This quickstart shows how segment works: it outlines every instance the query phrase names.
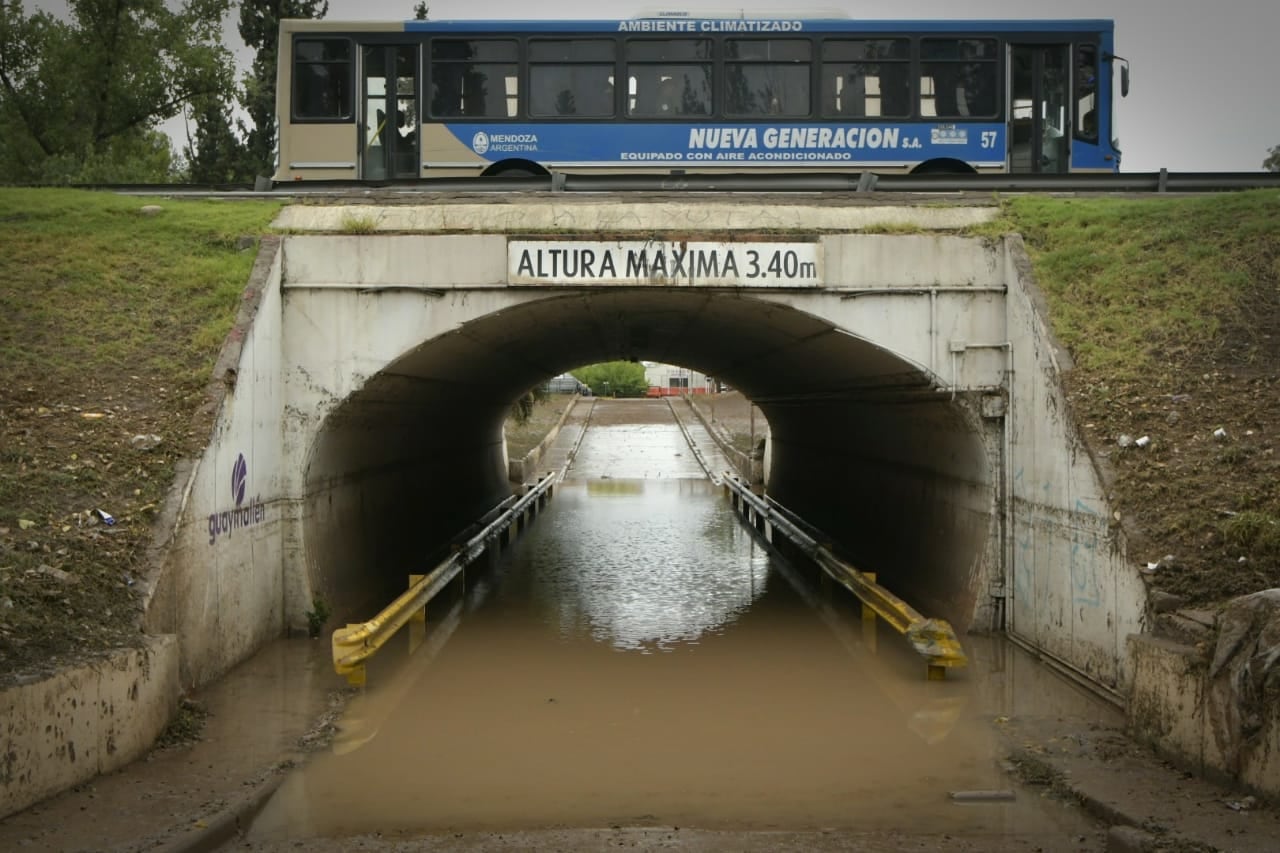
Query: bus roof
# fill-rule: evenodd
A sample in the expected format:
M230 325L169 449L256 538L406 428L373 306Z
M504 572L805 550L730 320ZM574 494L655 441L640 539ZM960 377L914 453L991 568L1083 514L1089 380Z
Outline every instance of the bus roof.
M1112 31L1113 20L1105 19L879 20L861 20L845 18L703 18L665 16L653 18L582 20L414 20L403 23L407 32L484 33L551 33L578 32L587 33L686 34L709 33L769 34L843 32L891 33L918 32L1010 33L1097 32Z

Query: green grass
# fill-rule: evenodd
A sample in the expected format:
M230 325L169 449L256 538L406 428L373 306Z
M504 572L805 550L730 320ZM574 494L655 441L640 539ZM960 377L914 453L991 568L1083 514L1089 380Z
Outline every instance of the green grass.
M1280 585L1280 462L1275 458L1274 433L1280 405L1280 192L1270 190L1241 193L1128 199L1020 197L1003 202L1001 219L968 232L986 237L1018 232L1026 242L1037 282L1049 305L1048 322L1075 362L1065 381L1075 418L1113 476L1110 499L1123 517L1130 557L1137 562L1175 553L1178 567L1158 573L1148 583L1204 605ZM1116 452L1118 435L1151 435L1152 449L1141 454ZM1212 438L1217 428L1226 428L1226 438Z
M894 235L898 236L905 235L922 234L927 233L925 229L917 224L909 222L873 222L860 229L859 233L877 235Z
M1237 514L1224 523L1223 532L1228 545L1248 553L1257 559L1269 559L1274 561L1280 557L1280 519L1264 512L1254 511L1245 511Z
M348 213L343 215L341 222L341 232L349 234L364 235L376 233L379 223L379 217L366 214L356 214Z
M248 202L156 200L69 190L8 190L0 190L0 381L22 383L24 375L85 371L178 372L188 379L204 378L229 328L254 259L254 250L236 250L240 237L256 238L266 230L280 205L275 202ZM141 214L142 206L153 203L164 208L155 217Z
M1198 197L1123 199L1068 199L1028 196L1006 200L999 220L970 230L984 236L1021 232L1034 263L1037 279L1049 302L1055 331L1082 368L1108 372L1114 379L1135 379L1184 351L1195 351L1214 341L1225 329L1247 325L1256 281L1280 281L1280 192L1270 190Z

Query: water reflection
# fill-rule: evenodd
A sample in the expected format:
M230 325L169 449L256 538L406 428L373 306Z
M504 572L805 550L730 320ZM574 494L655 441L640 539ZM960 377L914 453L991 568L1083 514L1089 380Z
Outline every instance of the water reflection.
M1008 780L998 766L991 719L1018 695L1011 667L988 685L964 675L943 683L925 681L923 664L896 635L865 626L849 598L775 558L739 523L727 500L704 478L675 427L653 422L644 426L591 426L571 473L542 516L483 573L471 577L466 598L442 603L428 619L428 639L415 654L397 659L387 648L370 664L369 687L352 705L334 749L290 776L248 832L249 843L323 835L654 825L747 829L831 827L888 832L909 823L914 832L978 838L1029 830L1044 840L1070 837L1088 823L1082 816L1031 798L974 809L953 807L946 791L1006 787ZM1045 689L1043 699L1057 708L1061 700Z
M509 580L501 595L534 601L564 639L583 634L619 649L651 652L698 641L703 635L723 630L766 589L770 564L766 552L725 509L718 491L706 480L614 480L582 483L565 481L555 496L556 512L532 527L522 545L522 556L533 570Z

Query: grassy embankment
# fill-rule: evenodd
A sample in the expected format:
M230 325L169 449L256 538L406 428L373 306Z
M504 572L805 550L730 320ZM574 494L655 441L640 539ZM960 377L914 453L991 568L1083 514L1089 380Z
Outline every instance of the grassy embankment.
M207 440L210 423L199 415L214 358L232 322L255 253L237 247L240 236L262 234L278 207L273 202L161 202L165 212L153 218L140 215L144 200L78 192L0 190L0 676L56 662L60 656L121 643L136 634L136 587L129 584L143 569L154 510L171 484L175 460L194 455ZM1055 330L1077 359L1069 380L1076 415L1116 473L1115 489L1138 563L1173 554L1175 568L1158 570L1155 582L1203 602L1280 584L1280 478L1274 451L1280 416L1280 309L1280 193L1264 192L1227 196L1129 201L1022 198L1006 203L1003 221L981 233L1023 232L1053 310ZM1119 435L1151 435L1149 448L1118 450ZM137 449L134 436L161 436L154 450ZM95 518L99 508L119 522L108 528ZM1228 430L1224 441L1211 436L1218 427Z
M150 540L150 523L172 481L175 461L195 454L207 441L210 422L197 419L215 358L232 323L255 256L256 243L279 207L278 203L150 200L76 191L0 190L0 678L41 665L56 665L58 656L127 642L136 635L137 584ZM135 448L135 438L155 436L160 440L152 450ZM144 216L140 209L150 202L163 206L160 215ZM117 523L106 526L95 511L107 512Z
M1150 578L1153 586L1182 596L1190 604L1208 604L1280 584L1280 296L1280 192L1260 191L1217 196L1129 199L1059 199L1023 196L1006 202L1002 221L979 230L984 234L1022 233L1049 306L1053 330L1075 360L1066 382L1075 416L1102 462L1114 476L1113 492L1135 564L1162 563ZM1121 446L1145 435L1152 441L1145 448Z

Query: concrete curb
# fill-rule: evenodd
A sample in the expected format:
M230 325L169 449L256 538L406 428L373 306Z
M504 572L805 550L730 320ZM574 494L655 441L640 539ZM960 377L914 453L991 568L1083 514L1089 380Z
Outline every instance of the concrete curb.
M159 848L164 853L204 853L215 850L244 831L284 781L287 774L278 768L253 789L235 800L206 823L205 827L188 831L182 836Z
M1195 815L1196 807L1224 791L1180 789L1183 774L1163 764L1155 755L1137 762L1114 763L1106 759L1060 758L1015 745L1015 741L1005 740L1005 747L1012 763L1025 766L1037 777L1033 779L1011 770L1022 785L1044 785L1058 797L1076 802L1085 813L1107 827L1105 853L1149 853L1156 850L1199 851L1233 850L1242 853L1274 849L1274 823L1254 824L1242 823L1235 828L1204 812ZM1169 803L1175 803L1172 811L1155 807L1153 798L1142 794L1153 790L1166 792ZM1208 784L1200 778L1186 784Z
M291 768L282 763L267 773L265 777L254 783L252 789L233 799L214 814L184 826L171 828L170 835L162 840L154 838L135 840L113 848L112 853L135 853L143 850L161 853L212 853L237 837L244 831L282 784Z
M574 394L562 411L556 423L536 446L519 459L508 459L508 480L514 483L521 483L525 482L553 444L558 436L565 422L577 404L584 398L580 395Z
M1208 842L1180 832L1173 832L1157 835L1142 828L1144 820L1125 811L1123 807L1095 796L1078 786L1067 783L1065 787L1066 792L1080 803L1085 812L1105 824L1110 824L1106 838L1105 853L1146 853L1152 851L1170 849L1162 845L1175 840L1178 844L1177 850L1216 850L1220 848Z
M1144 851L1152 849L1156 841L1156 837L1146 832L1131 826L1114 826L1107 832L1106 843L1106 853L1144 853Z
M1143 820L1125 812L1122 807L1111 801L1091 792L1072 778L1069 771L1053 760L1037 755L1036 760L1053 770L1053 781L1050 786L1058 795L1076 801L1085 812L1099 821L1112 827L1141 827Z
M722 428L715 427L691 396L685 398L695 416L719 448L724 456L734 465L740 475L751 481L752 469L751 460L749 455L734 447L724 434Z

